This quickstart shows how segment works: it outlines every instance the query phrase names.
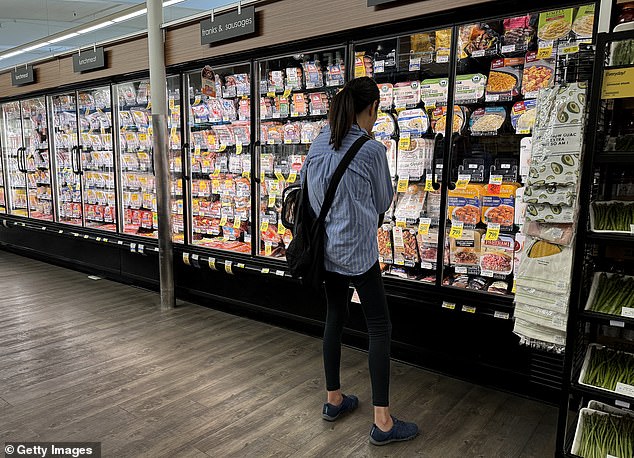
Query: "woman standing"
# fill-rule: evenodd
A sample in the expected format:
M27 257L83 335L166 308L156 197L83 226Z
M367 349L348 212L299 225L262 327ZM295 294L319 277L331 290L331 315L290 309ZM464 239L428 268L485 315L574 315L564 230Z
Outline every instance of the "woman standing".
M378 261L377 230L380 218L389 208L394 194L384 145L371 139L362 146L344 174L325 222L325 286L327 302L327 314L323 345L323 354L327 393L327 401L323 408L323 419L333 422L342 415L355 409L358 405L357 396L341 394L340 381L341 339L344 325L348 317L349 284L353 284L359 295L368 330L369 342L369 364L374 410L374 423L370 432L370 443L377 445L412 439L418 434L417 424L400 421L389 414L390 351L391 326L383 282ZM371 132L376 121L380 96L378 87L370 77L351 80L333 99L329 115L329 126L325 127L312 144L301 172L302 183L308 175L310 205L315 214L319 214L329 182L342 158L358 138Z

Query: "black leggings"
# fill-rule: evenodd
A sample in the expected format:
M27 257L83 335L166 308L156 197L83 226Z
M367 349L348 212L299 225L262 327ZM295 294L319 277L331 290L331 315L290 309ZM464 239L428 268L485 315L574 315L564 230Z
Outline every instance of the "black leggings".
M323 352L326 381L326 387L329 392L340 389L341 340L344 325L348 317L349 286L351 282L357 290L365 317L369 336L369 367L372 390L373 406L384 407L389 406L390 355L391 325L383 283L378 262L364 274L357 276L346 276L331 272L326 272L325 279L325 286L327 302L327 314L323 345Z

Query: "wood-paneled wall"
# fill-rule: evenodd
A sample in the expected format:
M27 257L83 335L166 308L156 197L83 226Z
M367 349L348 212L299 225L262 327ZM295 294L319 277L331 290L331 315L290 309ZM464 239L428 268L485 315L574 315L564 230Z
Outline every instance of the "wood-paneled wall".
M344 31L349 29L393 22L471 5L490 2L494 0L427 0L402 2L390 7L367 7L367 0L273 0L256 7L258 31L254 36L213 46L201 45L199 20L167 29L165 48L167 66L281 44ZM43 90L50 90L63 85L140 71L148 69L147 37L140 37L105 47L108 68L83 74L73 73L72 56L57 58L35 65L37 83L21 87L12 87L10 72L0 73L0 99Z

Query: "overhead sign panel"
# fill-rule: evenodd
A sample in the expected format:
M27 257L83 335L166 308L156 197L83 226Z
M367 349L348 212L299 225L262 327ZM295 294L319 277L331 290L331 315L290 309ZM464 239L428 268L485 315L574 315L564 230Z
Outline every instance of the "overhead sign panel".
M91 70L100 69L105 68L106 64L105 61L104 48L100 47L93 50L83 51L81 53L73 54L73 64L74 72L79 73Z
M251 6L242 8L239 14L237 10L225 13L215 15L212 22L211 18L200 21L201 37L201 44L210 44L227 40L255 33L255 6Z
M20 86L28 84L31 84L35 82L35 73L33 67L30 65L15 68L11 73L12 83L13 86Z

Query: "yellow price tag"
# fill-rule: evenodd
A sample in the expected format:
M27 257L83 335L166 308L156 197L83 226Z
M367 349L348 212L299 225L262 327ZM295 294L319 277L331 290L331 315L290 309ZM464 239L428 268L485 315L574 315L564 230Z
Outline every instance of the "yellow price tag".
M262 274L266 274L270 273L270 269L268 268L262 268L261 271Z
M218 193L220 186L220 180L216 179L212 180L212 190L214 194Z
M170 98L169 101L169 105L168 105L171 110L174 110L175 104L175 100L172 98Z
M471 176L467 174L460 174L458 175L458 179L456 182L456 188L459 189L465 189L469 183L470 181Z
M231 275L233 275L232 266L233 265L232 261L227 260L224 264L225 266L225 272Z
M182 259L183 259L184 264L190 266L190 257L189 253L183 253Z
M201 151L201 149L200 145L196 145L194 150L195 154L199 155Z
M280 235L284 235L286 231L286 229L284 225L280 222L278 222L278 234Z
M291 94L291 89L286 89L283 94L282 97L284 98L288 98Z
M265 220L261 222L260 230L261 232L265 232L267 231L269 226L269 222Z
M151 100L149 100L147 105L146 110L150 110L152 106L152 104Z
M250 179L250 172L248 171L243 171L242 173L242 177L249 179Z
M410 138L409 136L404 136L399 139L399 145L398 145L400 150L409 150L410 148L411 143Z
M269 97L274 98L276 95L274 91L270 91L268 92L267 93L267 97Z
M217 270L216 265L216 259L212 257L208 259L208 265L210 268L210 269L215 271Z
M226 226L227 224L227 216L222 216L222 218L220 220L220 226Z
M408 188L409 184L409 178L410 177L406 176L401 178L398 181L397 188L397 192L402 193L406 192Z
M406 221L404 220L397 220L396 223L397 227L404 228L406 228Z
M283 175L280 171L275 171L275 175L277 179L281 182L281 181L285 181L285 179Z
M261 172L260 178L261 182L264 182L266 180L266 176L265 172Z
M214 169L214 170L211 175L214 177L218 177L220 174L220 170L218 169Z
M222 152L226 150L227 149L227 145L223 144L220 144L218 150L218 152Z
M463 234L464 227L464 223L462 222L454 221L451 227L449 236L456 239L461 238Z
M490 241L494 241L499 239L500 229L500 224L498 223L489 223L487 226L487 231L485 236L485 240Z
M553 52L553 48L551 44L550 46L542 47L538 49L537 55L537 59L544 59L549 58L551 57Z
M233 226L235 229L239 229L241 226L241 219L239 217L235 217Z
M268 201L268 207L270 208L275 206L276 202L276 197L274 196L269 196Z
M236 142L236 154L239 155L242 153L243 149L242 143L240 142Z
M580 45L576 44L574 45L573 45L561 48L561 54L564 55L578 53L579 51L579 46Z
M175 137L177 133L177 127L175 126L174 125L171 129L170 135L171 137ZM148 128L148 134L151 135L152 135L151 131L149 130L152 128Z
M516 281L514 278L512 286L512 291L511 291L514 295L516 292Z
M265 243L265 256L271 256L272 252L272 245L269 243Z
M289 174L287 181L290 184L294 183L296 181L297 177L297 173L293 171Z
M147 141L147 134L141 133L139 135L139 141L143 142Z
M425 182L425 186L424 190L429 192L433 192L434 191L433 187L433 183L431 178L426 178Z
M431 224L431 218L421 218L419 223L418 232L419 235L428 235L429 233L430 228Z
M148 135L151 136L153 135L153 127L151 126L149 126L147 130Z

